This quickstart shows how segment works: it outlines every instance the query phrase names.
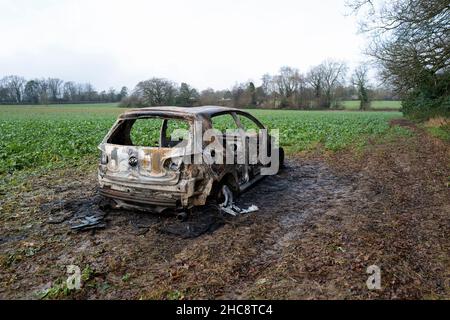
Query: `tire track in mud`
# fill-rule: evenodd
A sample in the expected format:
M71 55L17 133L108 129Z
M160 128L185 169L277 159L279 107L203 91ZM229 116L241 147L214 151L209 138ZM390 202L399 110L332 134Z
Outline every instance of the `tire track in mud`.
M253 190L243 196L241 201L245 203L251 199L257 199L261 214L275 216L281 229L273 235L277 238L277 242L272 250L275 255L293 240L301 235L298 227L329 211L334 211L350 205L355 199L355 192L354 177L337 177L327 165L318 161L303 162L291 161L280 175L268 178Z
M290 160L280 174L276 176L269 176L239 199L239 205L244 207L255 203L259 208L257 223L264 223L264 220L273 220L276 226L266 237L258 256L251 264L261 269L261 275L257 278L262 278L266 268L274 267L284 259L284 251L296 240L300 238L305 227L312 227L314 220L326 213L334 219L339 219L339 211L344 210L349 210L355 202L361 200L356 183L357 176L338 176L323 162L319 160ZM257 281L244 282L235 290L227 292L223 298L248 298L248 293Z

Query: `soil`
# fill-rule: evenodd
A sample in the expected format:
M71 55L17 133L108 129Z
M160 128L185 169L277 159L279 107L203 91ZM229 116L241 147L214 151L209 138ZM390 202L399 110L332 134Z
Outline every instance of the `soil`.
M89 299L228 299L449 299L450 199L449 181L450 147L442 141L432 138L410 122L391 123L407 127L414 131L414 136L371 144L362 152L346 151L336 153L289 157L286 168L278 175L268 177L238 199L239 207L259 206L259 211L237 217L222 216L214 206L196 209L186 222L177 221L173 215L160 215L109 209L97 194L95 172L83 173L76 169L53 172L45 176L33 177L22 188L13 188L0 197L0 299L39 299L51 288L56 288L68 278L67 265L78 265L83 272L82 290L54 290L44 298ZM377 265L381 271L381 290L368 290L366 283L369 276L366 271L370 265ZM70 228L91 215L101 216L101 224L91 230L77 231Z

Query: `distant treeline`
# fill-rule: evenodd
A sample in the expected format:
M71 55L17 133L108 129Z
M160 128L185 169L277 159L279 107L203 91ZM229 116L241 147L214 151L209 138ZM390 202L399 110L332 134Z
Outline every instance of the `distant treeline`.
M370 100L393 100L397 98L391 90L384 88L372 88L368 76L368 71L366 67L358 66L347 80L347 66L342 62L328 60L312 68L305 74L301 73L298 69L286 66L281 68L276 75L264 74L261 79L261 85L257 86L251 81L235 84L231 89L221 90L216 90L209 88L200 92L186 83L178 84L170 80L162 78L153 78L139 82L131 94L122 100L121 107L144 107L166 105L188 106L207 105L218 105L238 107L284 108L299 109L325 109L342 107L340 102L346 100L361 100L360 108L364 109L370 107Z
M211 88L201 91L184 82L180 84L165 78L153 78L139 82L131 93L124 87L118 92L112 88L107 91L98 92L90 83L82 84L70 81L66 82L58 78L36 79L28 80L18 76L6 76L0 80L0 104L46 104L120 102L121 107L145 107L167 105L185 106L214 105L237 107L282 108L299 109L326 109L342 107L341 101L348 100L360 100L360 108L364 109L370 107L370 100L393 100L397 98L391 90L384 88L373 88L369 80L366 67L362 66L357 67L347 79L348 69L345 63L337 61L328 60L312 68L305 74L295 68L286 66L281 68L276 75L264 74L261 79L261 85L257 86L251 81L235 84L232 88L223 90L215 90Z
M11 75L0 78L0 104L53 104L76 103L94 103L119 102L128 95L128 89L124 86L119 92L112 88L99 92L89 83L78 83L70 81L66 82L58 78L36 79L27 80L21 76Z

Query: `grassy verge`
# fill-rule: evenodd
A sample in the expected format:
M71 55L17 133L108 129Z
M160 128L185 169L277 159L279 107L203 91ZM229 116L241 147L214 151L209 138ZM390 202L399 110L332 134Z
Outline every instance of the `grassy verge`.
M422 125L426 130L428 132L433 136L442 140L446 142L450 142L450 121L448 118L442 117L436 117L430 119Z
M431 135L440 139L447 142L450 142L450 126L446 125L448 126L440 127L435 127L427 128L427 130Z

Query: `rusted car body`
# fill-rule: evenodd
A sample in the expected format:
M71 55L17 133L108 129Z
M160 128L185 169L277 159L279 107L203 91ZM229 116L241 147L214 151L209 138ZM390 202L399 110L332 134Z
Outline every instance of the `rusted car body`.
M197 206L205 205L208 197L221 195L224 201L232 201L232 194L237 194L244 191L263 177L260 173L262 164L249 165L248 161L241 164L196 164L193 160L204 147L205 141L196 139L207 130L213 128L212 120L219 116L224 116L234 120L237 127L243 129L242 120L249 121L260 129L265 128L254 116L241 110L222 107L209 106L205 107L182 108L178 107L159 107L145 108L128 111L119 116L116 122L99 146L101 153L101 158L98 170L98 178L101 195L114 200L118 207L135 208L159 212L167 208L180 209L187 209ZM159 130L159 142L151 146L134 145L130 133L136 121L143 119L157 119L161 121L161 126ZM174 119L185 122L188 128L188 135L182 140L172 141L167 135L168 123ZM234 148L245 147L245 139L236 138ZM203 141L201 146L196 149L196 141Z

